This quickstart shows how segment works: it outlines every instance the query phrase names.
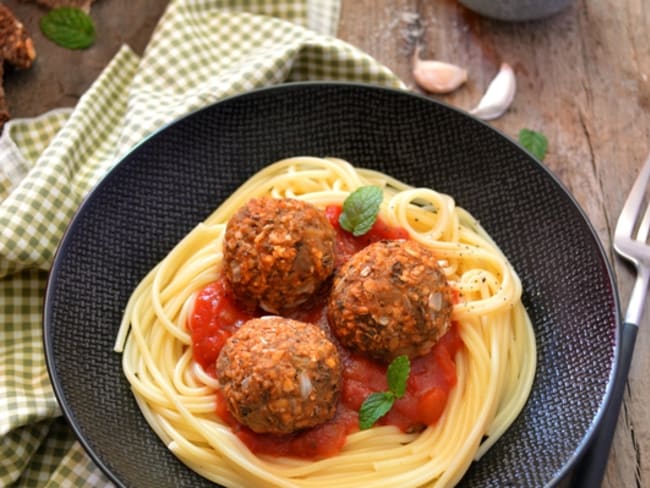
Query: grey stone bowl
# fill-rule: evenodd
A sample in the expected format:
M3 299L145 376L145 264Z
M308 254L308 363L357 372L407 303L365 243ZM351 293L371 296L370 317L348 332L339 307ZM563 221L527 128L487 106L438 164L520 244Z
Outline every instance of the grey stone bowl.
M521 21L534 20L546 17L558 12L569 6L572 0L459 0L460 3L469 9L481 15L499 20L508 21Z

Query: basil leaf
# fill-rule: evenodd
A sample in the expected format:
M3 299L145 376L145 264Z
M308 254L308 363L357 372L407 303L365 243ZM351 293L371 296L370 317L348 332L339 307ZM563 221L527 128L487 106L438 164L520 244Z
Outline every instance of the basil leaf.
M391 408L395 399L394 395L390 392L376 392L369 395L364 401L359 411L359 427L361 430L365 430L373 426L376 421L387 413Z
M538 159L542 161L546 154L548 146L548 141L544 134L525 128L520 130L518 138L521 145L530 152Z
M343 211L339 218L339 223L342 228L350 232L355 236L359 236L368 232L375 223L383 197L383 192L380 187L372 186L364 186L358 188L347 197L343 204Z
M81 49L89 47L94 43L95 37L95 26L90 16L80 9L75 7L60 7L53 9L40 19L40 29L46 37L55 43L63 47L71 49Z
M407 380L410 373L410 363L409 359L406 355L402 355L395 358L388 367L387 372L387 380L389 389L397 399L402 398L406 392Z

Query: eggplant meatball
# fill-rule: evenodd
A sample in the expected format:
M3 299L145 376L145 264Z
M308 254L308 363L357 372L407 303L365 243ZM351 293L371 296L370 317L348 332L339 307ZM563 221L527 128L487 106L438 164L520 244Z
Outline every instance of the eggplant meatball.
M224 272L234 294L244 304L253 307L258 306L271 313L287 312L308 300L329 277L334 269L335 232L322 211L307 202L291 199L253 198L238 210L228 222L224 239Z
M343 265L335 277L328 305L328 321L333 333L345 346L386 362L404 354L412 358L426 354L450 326L452 307L452 294L445 277L432 252L425 246L413 241L379 241L354 254L347 263Z
M217 360L217 375L230 413L241 423L258 433L285 434L324 423L334 416L341 387L341 361L336 347L318 326L277 316L248 320L225 344Z

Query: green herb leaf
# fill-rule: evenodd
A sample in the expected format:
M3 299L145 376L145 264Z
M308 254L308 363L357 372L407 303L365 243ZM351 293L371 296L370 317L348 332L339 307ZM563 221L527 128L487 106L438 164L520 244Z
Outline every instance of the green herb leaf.
M389 365L387 369L387 380L389 391L371 393L364 401L359 411L359 426L362 431L372 427L377 420L385 415L392 407L395 400L401 398L405 395L408 377L410 373L410 363L409 359L406 355L402 355L395 358Z
M365 430L373 426L375 422L389 411L394 403L395 397L391 392L376 392L369 395L364 401L359 411L359 427L361 430Z
M59 7L52 10L45 15L40 19L40 29L46 37L55 43L63 47L71 49L82 49L88 47L94 43L95 37L95 26L90 16L80 9L75 7Z
M545 135L539 132L524 128L519 131L519 143L541 161L543 160L546 154L548 146L548 141Z
M368 232L372 227L376 221L380 205L383 199L383 192L380 187L372 186L364 186L357 189L346 198L343 204L343 211L339 218L339 223L342 228L350 232L355 236L359 236Z
M406 355L402 355L395 358L388 367L387 372L387 380L389 389L397 399L402 398L406 392L407 380L410 373L410 363L409 359Z

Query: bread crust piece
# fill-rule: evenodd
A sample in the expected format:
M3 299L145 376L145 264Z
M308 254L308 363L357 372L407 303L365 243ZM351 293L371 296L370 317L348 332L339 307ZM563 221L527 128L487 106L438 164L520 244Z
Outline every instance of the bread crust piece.
M9 111L2 82L5 63L19 69L25 69L30 67L36 57L36 53L32 39L22 23L18 20L10 9L3 4L0 4L0 113L0 130L10 117Z
M0 55L4 61L17 68L21 69L25 69L30 67L36 57L36 52L31 37L24 26L4 4L0 4Z

